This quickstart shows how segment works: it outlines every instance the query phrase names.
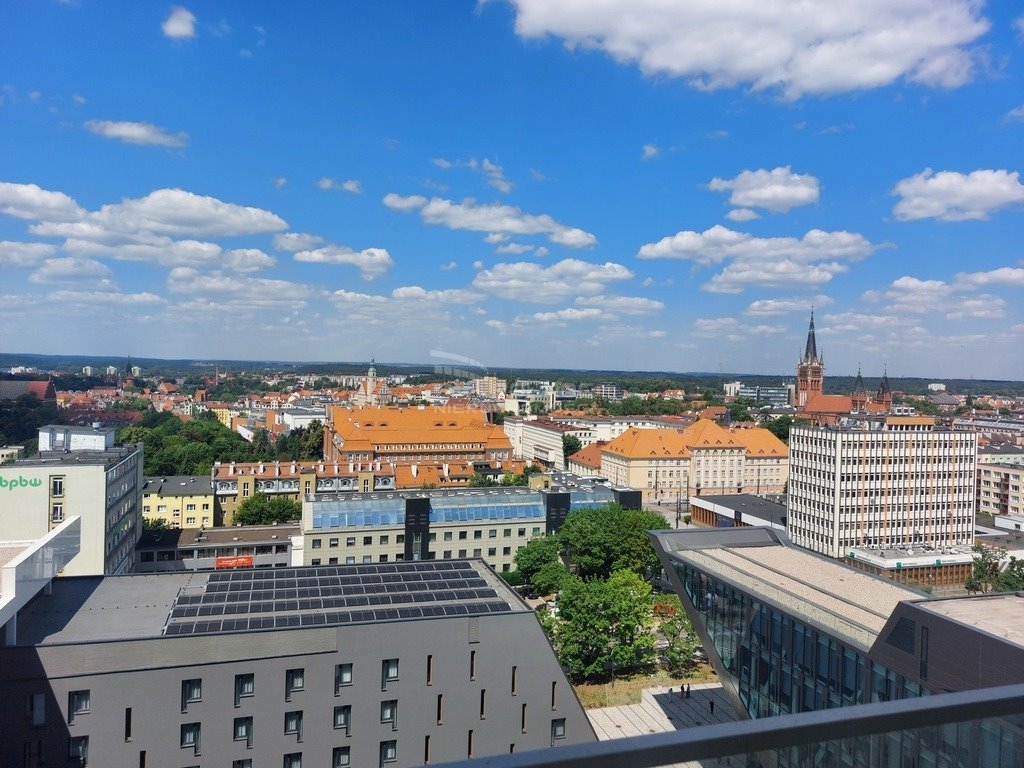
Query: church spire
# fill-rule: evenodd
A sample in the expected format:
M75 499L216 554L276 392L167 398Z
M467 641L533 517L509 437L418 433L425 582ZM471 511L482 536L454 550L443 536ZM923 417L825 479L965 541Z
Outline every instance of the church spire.
M887 365L883 370L883 376L880 382L877 396L877 400L881 402L887 399L891 400L891 388L887 374Z
M813 308L811 311L810 320L804 356L804 360L808 361L818 359L815 331Z
M853 393L856 394L866 393L866 388L862 376L860 364L858 364L858 368L854 386Z

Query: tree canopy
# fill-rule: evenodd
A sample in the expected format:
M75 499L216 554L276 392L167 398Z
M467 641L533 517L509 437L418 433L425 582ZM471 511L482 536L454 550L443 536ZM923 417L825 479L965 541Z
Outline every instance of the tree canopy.
M268 525L276 523L285 523L301 519L302 510L301 503L295 500L282 497L271 498L261 493L257 493L241 503L233 518L233 523L239 525Z
M616 503L606 507L574 510L566 518L558 535L570 561L576 566L577 574L582 577L609 578L615 571L630 570L642 576L660 569L660 561L647 535L647 531L668 528L667 524L660 514L644 510L626 510Z
M1013 556L1007 557L1007 549L1000 547L993 547L977 543L973 548L975 555L972 574L964 586L970 591L987 592L1007 592L1024 590L1024 561Z
M515 566L524 583L532 583L533 576L546 565L560 561L559 554L561 545L559 537L554 534L531 538L525 546L517 550L514 557Z

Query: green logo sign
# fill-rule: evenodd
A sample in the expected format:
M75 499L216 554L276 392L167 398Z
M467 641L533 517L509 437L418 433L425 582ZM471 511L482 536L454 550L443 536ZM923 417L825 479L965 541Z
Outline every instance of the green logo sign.
M0 476L0 489L7 489L12 491L18 488L31 487L39 487L43 482L39 479L35 478L29 479L20 475L16 478L7 479Z

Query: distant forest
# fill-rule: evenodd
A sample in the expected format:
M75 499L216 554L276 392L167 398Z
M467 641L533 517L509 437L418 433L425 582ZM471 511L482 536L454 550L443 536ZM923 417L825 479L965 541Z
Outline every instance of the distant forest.
M736 372L730 373L650 371L625 371L511 368L471 369L467 371L440 369L428 364L402 364L376 363L378 375L406 375L424 382L472 376L492 375L509 380L528 379L557 381L583 390L602 383L616 384L631 392L653 392L671 388L681 388L694 393L709 390L720 394L724 382L740 380L750 385L777 386L793 381L795 374L769 375ZM142 367L145 380L154 381L164 378L184 378L191 384L219 370L221 374L256 376L277 375L287 378L302 375L360 375L366 372L370 361L326 363L305 363L270 361L165 360L150 358L132 358L132 364ZM986 394L1014 397L1024 396L1024 381L1006 381L981 379L921 378L890 376L891 388L915 395L928 395L927 385L935 380L945 383L949 394ZM83 366L90 365L102 371L110 364L122 371L128 360L123 357L58 356L0 353L0 369L21 365L68 372L70 381L86 379L80 373ZM826 391L839 394L852 392L854 377L826 375ZM877 389L879 377L865 377L865 383L869 390ZM102 377L87 377L91 380L102 381Z

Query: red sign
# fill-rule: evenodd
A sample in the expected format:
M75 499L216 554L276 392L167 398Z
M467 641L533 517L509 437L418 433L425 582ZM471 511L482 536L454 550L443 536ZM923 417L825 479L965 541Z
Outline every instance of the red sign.
M251 555L246 555L242 556L227 556L215 558L215 569L225 569L245 567L252 567L254 563L254 557Z

